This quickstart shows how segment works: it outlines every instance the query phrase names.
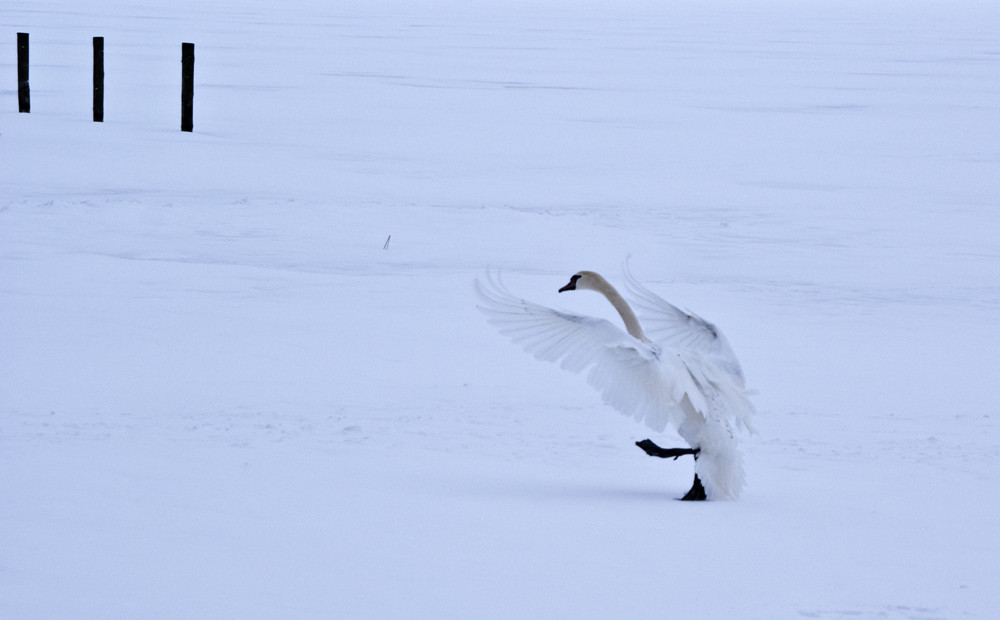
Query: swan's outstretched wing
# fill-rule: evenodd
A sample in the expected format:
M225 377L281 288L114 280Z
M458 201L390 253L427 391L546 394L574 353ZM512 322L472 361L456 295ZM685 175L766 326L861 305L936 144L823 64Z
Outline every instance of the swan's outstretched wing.
M683 421L684 411L679 407L685 393L700 394L694 378L687 369L682 358L674 353L661 355L660 347L636 339L606 320L561 312L514 296L490 276L485 283L476 280L474 285L481 302L478 307L499 331L539 359L560 364L562 368L577 373L588 369L587 382L600 392L605 402L624 414L632 417L657 431L662 431L669 422L676 427Z
M730 375L735 384L740 388L745 388L745 380L740 364L726 338L715 325L692 313L683 311L647 289L634 278L626 265L625 270L627 291L645 332L652 340L664 346L694 352L708 358L711 362Z

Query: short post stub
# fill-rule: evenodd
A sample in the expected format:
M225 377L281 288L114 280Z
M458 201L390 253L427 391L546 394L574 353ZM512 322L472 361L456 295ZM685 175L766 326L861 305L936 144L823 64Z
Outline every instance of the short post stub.
M182 43L182 109L181 130L188 132L193 131L193 112L194 60L194 43Z
M104 37L93 37L93 122L103 122L104 117Z
M18 78L18 101L20 113L30 113L30 108L29 67L29 37L28 33L17 33Z

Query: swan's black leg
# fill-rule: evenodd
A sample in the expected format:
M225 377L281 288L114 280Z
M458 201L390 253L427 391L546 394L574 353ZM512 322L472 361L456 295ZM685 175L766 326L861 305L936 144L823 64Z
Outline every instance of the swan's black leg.
M694 484L684 497L681 498L682 501L702 501L707 499L705 490L700 480L696 474L694 478Z
M675 460L680 456L689 454L694 455L696 459L700 449L680 448L665 449L660 447L650 440L646 439L635 443L649 455L662 458L674 458Z

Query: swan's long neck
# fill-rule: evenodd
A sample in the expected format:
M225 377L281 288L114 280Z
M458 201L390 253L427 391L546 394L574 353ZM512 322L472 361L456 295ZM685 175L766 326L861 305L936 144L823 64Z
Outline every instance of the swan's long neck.
M612 285L600 275L595 273L593 279L593 289L603 294L619 313L624 323L629 334L640 341L646 342L650 342L643 332L635 314L626 301Z

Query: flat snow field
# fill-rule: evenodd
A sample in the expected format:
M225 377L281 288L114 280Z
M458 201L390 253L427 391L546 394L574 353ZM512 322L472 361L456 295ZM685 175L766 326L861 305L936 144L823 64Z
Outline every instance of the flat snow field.
M0 619L265 619L992 619L1000 605L1000 5L993 2L348 2L4 0L0 8ZM583 379L528 356L495 331L477 310L471 282L492 266L515 293L547 305L618 319L596 293L555 293L579 269L595 269L617 283L627 255L637 278L662 296L720 325L741 358L757 406L759 433L741 440L750 483L739 502L675 502L691 483L692 461L650 459L632 444L649 436L662 445L684 445L673 432L660 436L609 409ZM180 132L180 43L196 43L194 133ZM105 123L91 122L91 39L105 37ZM16 32L30 32L31 114L17 114Z

